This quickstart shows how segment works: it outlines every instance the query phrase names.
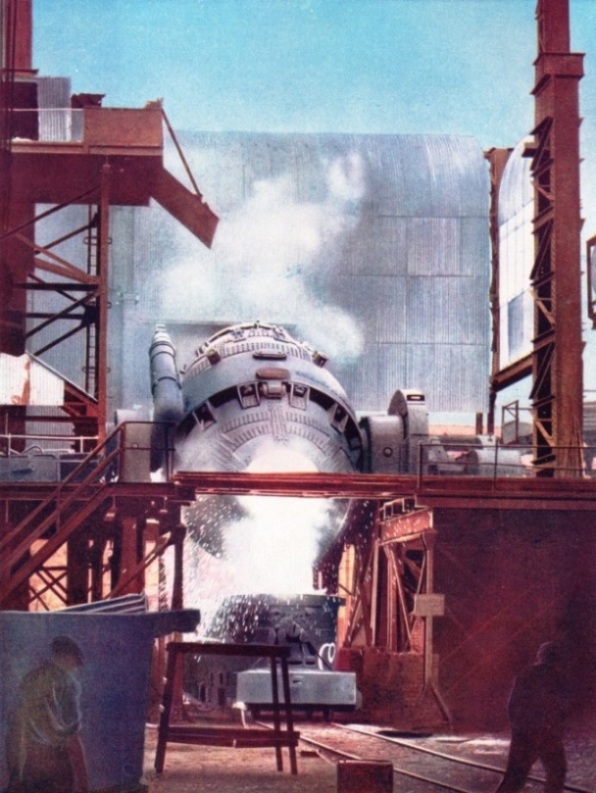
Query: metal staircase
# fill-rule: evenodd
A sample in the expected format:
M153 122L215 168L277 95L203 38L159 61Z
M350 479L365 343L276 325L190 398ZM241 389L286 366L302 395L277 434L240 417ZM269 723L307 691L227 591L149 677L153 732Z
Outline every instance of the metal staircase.
M64 585L56 586L66 573L56 577L55 555L79 533L94 538L104 535L101 547L105 547L105 535L110 533L114 517L121 509L132 521L140 521L150 513L156 515L159 527L151 548L146 545L126 571L115 570L110 591L101 597L107 598L122 594L140 574L171 544L180 543L183 535L179 517L179 506L192 500L194 494L186 488L183 493L177 485L169 483L153 483L149 481L149 446L139 445L137 431L134 444L126 444L128 422L118 426L108 438L85 457L57 487L53 487L22 520L9 528L0 539L0 608L6 608L15 593L35 576L42 575L47 587L53 589L53 594L68 605L72 605L72 596ZM122 459L129 453L139 455L142 462L136 469L137 481L123 481L119 474L123 468ZM76 559L77 565L84 568L84 576L88 575L87 559ZM36 599L35 591L29 591L28 602ZM52 559L55 563L51 569L45 567ZM100 574L106 569L102 564Z

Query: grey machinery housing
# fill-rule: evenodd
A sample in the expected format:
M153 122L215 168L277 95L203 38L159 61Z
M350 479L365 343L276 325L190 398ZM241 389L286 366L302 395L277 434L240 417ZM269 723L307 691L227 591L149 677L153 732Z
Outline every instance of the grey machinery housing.
M295 458L299 470L339 473L361 472L384 473L415 472L419 443L428 440L428 418L424 396L420 391L397 390L390 403L388 416L368 416L359 422L343 388L326 367L327 357L305 343L296 341L282 327L257 322L231 326L212 336L198 348L194 360L179 373L175 348L165 328L158 325L150 348L151 374L155 427L152 443L152 469L156 470L163 464L165 451L173 446L173 470L279 471L278 452L288 459ZM172 427L173 443L167 441L165 427Z

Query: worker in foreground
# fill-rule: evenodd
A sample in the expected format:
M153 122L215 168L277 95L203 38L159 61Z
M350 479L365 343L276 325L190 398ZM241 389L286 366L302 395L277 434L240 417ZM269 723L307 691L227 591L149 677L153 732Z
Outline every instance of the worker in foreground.
M540 758L546 773L545 793L559 793L563 792L567 766L563 739L566 719L570 708L570 700L565 673L563 651L561 646L553 641L541 644L534 664L522 671L515 681L508 703L508 711L511 728L511 739L506 771L496 793L515 793L522 789L535 762Z

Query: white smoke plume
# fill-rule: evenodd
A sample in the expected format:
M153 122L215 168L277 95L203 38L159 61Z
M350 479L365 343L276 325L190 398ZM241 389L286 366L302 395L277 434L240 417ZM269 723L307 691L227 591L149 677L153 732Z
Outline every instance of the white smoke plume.
M332 358L344 360L359 357L363 347L362 334L354 319L327 294L324 284L326 274L337 264L348 235L358 221L358 204L364 194L365 180L361 155L353 154L326 163L320 201L305 201L298 198L296 185L290 174L255 182L251 196L243 206L229 216L221 218L210 256L212 261L197 274L197 262L183 257L168 269L164 290L165 317L217 323L263 321L294 327L302 339L325 351Z

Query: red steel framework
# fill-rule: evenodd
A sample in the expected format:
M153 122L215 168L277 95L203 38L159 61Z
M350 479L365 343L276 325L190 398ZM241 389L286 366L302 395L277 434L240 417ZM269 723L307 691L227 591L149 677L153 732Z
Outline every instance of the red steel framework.
M491 382L489 426L494 427L494 405L497 392L530 375L533 381L531 392L533 423L534 464L539 476L576 477L582 469L583 387L581 316L581 244L579 126L579 82L583 74L583 55L570 52L570 27L569 0L539 0L537 5L538 53L535 63L535 125L532 144L526 147L526 156L531 157L534 189L534 222L535 251L531 279L534 302L534 332L532 353L499 370L498 348L499 302L492 301L493 323L493 362ZM493 217L496 213L495 201L508 150L493 150L488 154L493 180ZM493 226L491 230L496 257L493 262L493 290L498 288L498 230Z
M577 450L581 443L583 427L583 373L582 366L580 237L581 229L579 171L579 81L583 75L583 54L570 53L569 0L540 0L537 11L538 31L538 56L536 63L534 144L531 148L535 201L534 227L535 257L531 278L534 297L533 384L531 395L533 402L535 461L540 474L547 476L560 475L560 469L580 471L582 462Z
M106 297L110 205L144 206L154 198L208 246L218 223L192 179L194 193L181 186L163 167L163 109L156 103L141 109L114 109L99 107L96 98L83 95L77 99L84 118L82 141L63 143L13 139L15 85L31 79L31 0L3 0L2 129L2 286L9 298L0 326L0 351L18 356L45 329L72 321L71 333L85 336L83 367L88 376L85 389L67 384L63 418L88 440L85 449L96 464L94 473L84 473L82 486L74 476L55 487L2 488L2 606L25 606L48 590L67 603L96 599L140 588L144 569L168 544L181 548L180 507L194 498L195 492L233 492L276 493L374 499L380 503L423 491L430 505L437 495L412 478L297 476L284 479L273 475L260 481L229 474L182 474L162 485L141 481L98 480L105 458ZM534 356L536 374L537 462L550 475L554 445L574 448L573 459L579 459L577 425L581 426L581 343L576 337L579 313L567 322L562 307L577 287L578 260L574 242L578 228L577 83L581 74L581 57L568 53L568 3L564 0L539 4L540 39L536 87L537 117L534 175L537 182L537 260L534 277L538 294L537 324L556 319L537 335ZM89 207L89 222L68 235L87 235L92 241L90 257L83 263L66 262L52 250L61 240L38 242L32 232L45 213L35 216L36 204L53 204L52 213L76 204ZM480 499L505 497L492 482L468 495L469 482L438 486L438 495L474 505ZM28 314L27 293L46 290L64 301L64 309L48 317ZM0 408L3 423L14 436L24 432L27 423L46 420L21 406ZM528 496L526 483L513 483L505 496L514 504L546 503L544 494ZM57 565L53 554L66 546L66 557ZM505 159L498 157L494 182L502 171ZM566 378L567 399L556 390L562 382ZM59 333L51 344L60 344L64 337ZM565 356L557 355L562 339ZM126 441L117 448L120 455L126 448ZM106 589L106 569L111 582Z
M99 96L81 94L70 101L82 120L81 140L39 140L36 74L32 67L32 0L0 0L0 284L0 356L20 356L25 353L36 361L68 340L77 339L78 344L67 349L79 357L74 368L83 373L81 384L64 379L64 404L51 409L33 405L27 393L28 383L12 404L0 405L1 452L7 455L22 450L28 437L52 439L60 426L68 427L60 436L72 438L78 452L89 453L102 447L106 433L108 352L107 344L110 206L146 206L154 199L207 246L211 246L218 218L204 202L160 103L149 103L142 109L103 108ZM111 560L114 581L123 580L142 543L133 531L126 530L134 517L148 513L135 485L129 483L118 493L116 509L108 510L118 528L107 532L101 519L92 521L89 504L69 516L67 530L47 524L48 514L60 512L63 483L48 496L46 484L23 499L22 487L1 488L0 539L4 551L2 586L10 586L11 596L4 604L25 608L43 592L51 591L60 600L70 603L100 598L106 536L115 538ZM87 221L64 233L59 239L42 240L44 219L75 206L87 207ZM163 124L174 139L193 190L188 189L165 169L163 161ZM70 261L58 253L61 244L76 237L84 241L82 260ZM163 500L156 494L155 509L161 516L161 527L172 522ZM48 550L66 543L67 552L59 562L52 560ZM32 310L32 294L45 294L44 310ZM36 587L31 588L31 576L36 576Z
M486 158L489 164L490 184L490 224L489 228L491 243L491 279L489 296L492 322L491 335L491 375L489 393L489 407L487 423L487 430L490 435L495 433L495 413L497 394L501 389L527 375L531 372L531 368L524 367L522 372L506 373L500 367L501 348L500 341L500 329L501 325L500 308L500 240L498 219L499 211L499 190L503 173L512 150L508 149L493 148L486 153Z
M587 299L588 315L591 321L593 330L596 326L596 235L588 239L586 245L587 279Z
M143 591L146 569L170 547L175 549L172 609L183 606L182 571L185 531L180 511L200 493L345 498L368 503L373 527L361 521L350 522L319 567L320 583L334 592L348 548L353 556L349 616L342 633L344 658L366 654L367 679L379 687L376 663L387 665L397 675L410 657L420 688L409 697L419 710L423 694L431 718L450 719L435 683L432 633L433 619L442 615L442 597L433 592L433 557L436 534L432 522L432 505L454 505L471 509L488 503L524 509L593 509L593 483L577 480L552 492L545 481L435 478L429 483L411 476L198 473L179 472L161 483L150 482L148 429L123 425L106 438L107 299L110 205L145 206L153 198L209 246L218 220L205 203L188 170L194 193L185 188L163 168L163 123L172 132L159 104L137 110L99 107L95 97L81 95L77 100L84 119L82 141L65 143L14 140L16 84L35 79L31 64L31 0L2 0L2 16L0 252L0 285L5 309L0 318L0 353L19 355L32 348L38 356L75 335L83 336L81 367L85 373L84 387L67 383L62 415L52 415L49 423L68 422L84 440L85 459L57 486L0 484L0 608L24 608L45 603L46 596L66 605ZM577 82L581 74L581 56L550 50L563 44L558 28L565 22L566 0L539 3L540 53L537 62L537 112L533 168L537 195L535 288L537 332L533 357L537 463L544 474L553 473L554 445L575 446L572 464L576 467L581 411L581 342L576 336L578 315L567 323L561 308L575 294L579 260L575 244L579 214L577 168ZM41 241L34 234L39 220L74 205L88 206L88 221L59 240ZM19 436L49 419L21 405L0 407L5 436ZM82 234L90 241L85 262L68 262L54 251L62 241ZM30 313L28 296L35 291L51 293L64 307L54 313ZM495 190L507 157L495 150L492 161ZM573 394L564 398L558 389L563 382L573 383ZM496 372L492 383L497 389L508 377ZM52 204L51 210L35 215L38 204ZM126 464L129 454L140 456L143 463ZM560 346L573 361L560 360ZM36 112L34 103L20 109ZM427 505L418 508L416 495ZM46 332L56 329L49 343Z

